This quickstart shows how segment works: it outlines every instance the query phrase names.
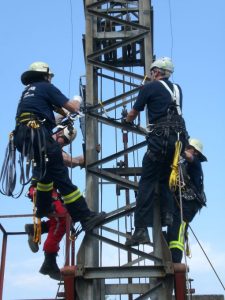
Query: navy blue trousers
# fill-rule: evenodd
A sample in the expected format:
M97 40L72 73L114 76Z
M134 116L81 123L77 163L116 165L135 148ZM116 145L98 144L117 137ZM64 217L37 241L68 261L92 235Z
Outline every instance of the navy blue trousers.
M183 224L182 224L180 207L179 207L178 203L175 203L173 217L173 222L172 226L168 226L167 235L167 241L169 245L172 256L172 261L175 263L181 263L183 255L185 239L189 224L193 219L202 206L201 205L197 200L188 201L183 199L182 203L183 213ZM181 232L182 229L183 231L184 238L180 238Z
M161 212L162 215L168 212L173 213L173 199L172 194L169 188L169 179L171 171L171 163L172 165L175 149L175 144L177 140L177 135L175 132L171 132L168 137L164 137L164 134L158 134L160 135L153 134L149 136L148 141L148 148L143 158L142 165L142 172L141 177L139 183L136 205L135 216L135 226L140 228L145 227L149 227L153 226L153 205L155 200L160 198ZM159 197L156 197L156 188L158 185ZM184 147L185 137L180 137Z

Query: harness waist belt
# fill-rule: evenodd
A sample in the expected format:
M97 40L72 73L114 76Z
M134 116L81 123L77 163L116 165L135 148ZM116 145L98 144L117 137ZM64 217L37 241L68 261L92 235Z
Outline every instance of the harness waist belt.
M162 122L154 124L148 124L147 127L147 131L150 133L154 131L155 130L160 129L162 130L168 128L174 129L179 131L183 131L187 129L186 128L184 122L176 122L170 121L168 122Z
M45 121L45 119L42 119L42 121L39 117L32 113L28 112L24 112L23 114L22 112L20 116L16 118L16 124L17 126L21 124L25 124L26 125L30 122L35 122L39 125Z

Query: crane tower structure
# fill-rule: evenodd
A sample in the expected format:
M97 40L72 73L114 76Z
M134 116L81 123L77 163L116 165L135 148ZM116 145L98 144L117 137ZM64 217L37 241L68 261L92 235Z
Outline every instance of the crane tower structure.
M153 56L153 12L150 0L128 1L108 1L102 0L98 1L84 0L86 27L86 33L84 37L84 50L86 66L86 83L81 82L81 90L85 99L86 171L86 198L90 208L97 210L105 210L108 214L103 226L86 235L78 252L77 259L76 288L78 300L106 299L110 295L124 299L171 299L173 287L173 267L169 250L162 233L160 219L155 217L152 233L152 240L151 245L137 248L126 247L124 244L127 237L133 231L133 213L135 206L135 197L141 170L139 158L143 157L143 150L146 145L145 130L141 130L140 127L124 125L122 121L135 100L144 79L148 74ZM96 150L96 145L100 145L101 149L100 155ZM159 217L159 207L155 206L155 212ZM144 126L147 119L139 120L139 124L144 122Z
M129 247L125 246L126 239L132 234L134 227L133 213L135 209L135 204L139 178L141 174L141 161L146 149L146 132L145 127L148 122L146 114L139 116L136 124L132 126L123 122L137 97L138 93L142 86L149 77L150 66L153 60L153 9L150 0L119 0L115 1L103 0L84 0L84 6L86 29L83 39L84 56L86 67L86 76L80 79L80 92L83 97L85 121L81 118L81 127L85 140L86 188L85 194L89 207L95 211L107 211L106 219L93 230L85 233L77 252L75 252L75 241L69 240L70 224L70 217L67 223L66 254L65 267L61 269L64 292L57 292L57 299L76 300L103 300L107 299L142 300L146 299L157 300L173 300L200 299L193 296L187 298L191 291L186 289L187 285L186 275L187 267L183 264L173 264L170 252L162 230L160 214L160 201L154 201L153 227L148 229L152 240L148 245L141 245L137 247ZM0 230L3 235L2 246L0 280L0 298L2 298L6 254L7 236L12 235L22 235L26 232L8 232L0 223ZM33 215L9 215L1 218L28 217ZM201 299L225 299L219 295L212 298L205 295ZM156 197L160 196L156 188Z

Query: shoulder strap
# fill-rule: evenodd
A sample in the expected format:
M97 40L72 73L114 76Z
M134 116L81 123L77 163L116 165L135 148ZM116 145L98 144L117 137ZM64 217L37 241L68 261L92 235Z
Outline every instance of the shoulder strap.
M172 91L169 87L163 80L159 80L160 83L167 89L171 96L173 102L174 101L176 103L177 111L178 115L181 115L180 100L180 92L177 85L175 84L173 84L174 91Z

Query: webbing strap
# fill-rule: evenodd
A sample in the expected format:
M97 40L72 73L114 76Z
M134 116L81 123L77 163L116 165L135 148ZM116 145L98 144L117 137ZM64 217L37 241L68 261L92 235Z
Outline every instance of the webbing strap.
M173 90L174 88L173 92L169 87L163 80L159 80L160 83L167 89L170 94L173 101L175 102L177 110L178 115L179 115L183 114L181 113L180 102L180 92L177 85L175 84L173 84Z

